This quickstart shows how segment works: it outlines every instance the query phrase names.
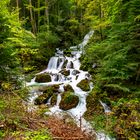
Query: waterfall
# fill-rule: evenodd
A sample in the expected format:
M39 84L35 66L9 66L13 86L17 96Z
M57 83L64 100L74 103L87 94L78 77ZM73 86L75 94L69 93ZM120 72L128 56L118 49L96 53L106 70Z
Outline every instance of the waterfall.
M84 91L76 85L80 82L80 81L86 79L90 80L90 76L87 71L80 70L80 61L79 59L82 53L83 48L88 42L92 35L93 35L94 31L90 31L84 38L82 42L79 45L70 47L72 56L70 57L64 56L63 51L58 48L56 50L55 56L51 57L47 67L48 68L37 74L47 73L50 74L51 78L51 82L45 83L37 83L33 80L29 83L27 83L27 86L31 87L30 102L33 103L35 98L37 98L37 91L34 95L34 89L36 89L38 85L38 90L40 87L54 85L59 85L58 93L59 92L64 92L64 86L69 84L72 88L74 91L73 95L74 94L79 97L79 102L77 106L74 108L70 109L66 111L76 122L78 126L81 124L82 124L82 130L84 130L90 132L91 132L92 127L91 126L83 117L83 115L87 109L86 106L86 98L88 94L92 89L93 87L93 85L90 81L90 90L88 91ZM46 114L60 114L64 111L59 108L59 104L61 101L61 94L58 94L57 97L57 102L54 106L49 108L50 112L46 112ZM64 69L66 73L67 71L67 74L64 74ZM81 122L79 121L80 119L81 121ZM92 132L96 133L93 131L92 131Z

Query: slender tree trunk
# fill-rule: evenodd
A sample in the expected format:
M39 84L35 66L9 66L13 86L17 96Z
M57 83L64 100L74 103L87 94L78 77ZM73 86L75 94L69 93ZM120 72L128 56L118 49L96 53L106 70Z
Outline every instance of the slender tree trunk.
M99 8L99 12L100 24L102 21L102 11L101 0L100 1ZM100 27L100 34L101 40L103 40L103 36L102 27Z
M16 0L16 6L18 10L19 8L19 0Z
M32 28L34 34L36 34L36 26L33 16L32 6L32 2L33 1L29 0L29 4L30 8L29 6L30 13L30 17Z
M19 21L20 12L19 9L19 0L16 0L16 6L18 13L18 23Z
M47 30L49 30L49 4L48 0L45 0L45 8L46 6L45 11L45 22L47 22Z
M38 28L38 32L39 32L40 24L40 8L39 10L40 6L40 0L38 0L38 26L37 24Z

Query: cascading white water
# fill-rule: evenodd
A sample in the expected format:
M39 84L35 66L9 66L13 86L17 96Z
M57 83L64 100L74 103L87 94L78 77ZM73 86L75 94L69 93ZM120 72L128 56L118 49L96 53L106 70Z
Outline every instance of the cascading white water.
M35 82L35 78L29 83L27 83L27 86L32 87L31 90L30 102L33 103L35 99L41 93L33 91L38 88L35 87L41 88L39 87L43 86L58 85L59 83L59 92L64 92L64 86L68 84L73 88L74 92L74 94L78 96L79 97L79 101L78 105L74 108L70 109L66 111L72 118L74 118L78 126L81 126L82 130L86 130L88 132L93 132L93 130L91 126L83 117L83 115L87 109L86 106L86 97L93 87L93 85L94 84L90 83L90 91L86 92L79 88L77 85L81 80L86 79L90 79L88 72L80 70L80 63L79 59L82 53L83 48L88 42L92 35L93 35L94 31L90 31L84 38L83 42L76 46L70 47L71 51L72 57L66 57L63 55L63 51L62 51L57 48L57 53L56 51L55 56L50 59L47 69L46 69L39 73L37 74L45 73L49 73L52 81L48 83L39 83ZM64 111L59 108L59 104L61 100L61 96L59 93L57 97L57 104L50 108L50 113L46 112L46 114L59 114ZM63 75L61 71L64 69L64 63L67 62L66 66L65 67L66 70L70 71L70 74L67 76ZM109 139L105 139L103 140L107 140Z
M100 99L99 103L100 102L104 109L104 112L107 113L111 112L111 110L109 106L106 105L108 104L103 103Z

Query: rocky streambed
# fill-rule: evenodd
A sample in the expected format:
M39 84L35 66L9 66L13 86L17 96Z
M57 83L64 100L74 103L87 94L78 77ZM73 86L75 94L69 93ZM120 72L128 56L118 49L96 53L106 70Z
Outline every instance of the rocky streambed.
M91 77L89 73L80 69L80 62L79 58L81 57L82 51L84 47L88 42L90 38L93 34L95 32L91 31L84 37L84 38L82 43L76 46L74 46L70 47L70 52L69 56L65 55L65 51L58 49L56 51L55 56L51 57L49 62L47 68L39 73L37 73L33 79L32 78L31 82L27 82L26 84L29 88L30 93L29 94L29 110L31 110L37 107L37 105L45 104L45 105L49 106L49 110L45 114L53 114L60 116L64 113L68 114L74 119L76 123L81 129L85 131L91 135L95 135L95 133L90 124L85 120L83 116L87 109L86 106L86 98L93 87L93 85L91 81Z

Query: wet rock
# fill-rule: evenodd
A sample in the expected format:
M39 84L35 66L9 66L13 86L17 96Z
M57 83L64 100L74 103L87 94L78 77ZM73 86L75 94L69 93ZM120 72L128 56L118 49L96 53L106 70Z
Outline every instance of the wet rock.
M68 70L64 69L60 71L60 73L66 76L70 75L70 70Z
M40 83L47 82L51 82L51 77L48 73L44 73L42 74L36 75L35 83L36 82Z
M82 81L78 83L77 86L79 87L84 91L89 91L90 90L89 81L90 80L85 79L84 80L80 80Z
M67 66L67 68L74 68L74 65L72 61L70 61Z
M66 68L68 61L69 60L65 60L63 65L62 68Z
M58 74L55 74L54 82L55 81L59 81L60 77Z
M51 102L49 103L53 106L56 105L57 101L57 94L53 94L53 96L51 98Z
M67 84L69 85L65 85L64 88L65 91L74 92L74 91L71 85Z
M46 93L52 91L54 93L58 92L59 88L59 84L55 85L49 86L41 86L37 89L39 89L39 91Z
M39 96L35 99L34 104L37 105L46 104L50 98L53 94L54 93L43 93L43 94Z
M60 109L67 110L68 110L77 106L79 102L79 97L75 95L74 95L70 92L65 92L62 94L62 98L60 104L59 103Z
M48 101L51 97L52 96L55 94L53 93L57 93L59 88L59 85L54 85L52 86L44 87L43 92L44 93L36 98L34 103L35 105L39 105L47 103Z
M78 70L73 70L72 73L72 75L76 75L80 73Z
M60 58L58 59L57 68L58 68L60 64L63 60L64 59Z

